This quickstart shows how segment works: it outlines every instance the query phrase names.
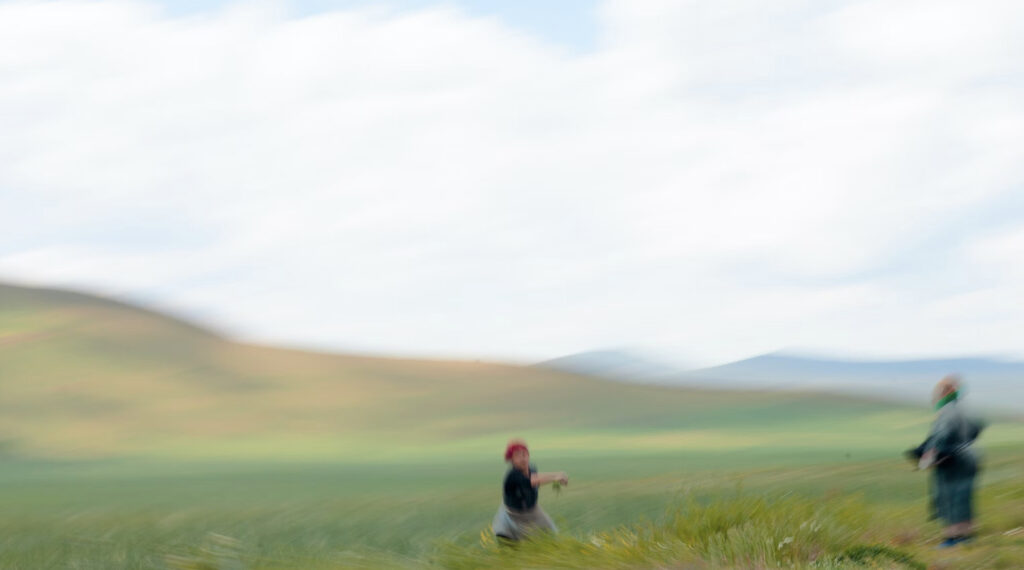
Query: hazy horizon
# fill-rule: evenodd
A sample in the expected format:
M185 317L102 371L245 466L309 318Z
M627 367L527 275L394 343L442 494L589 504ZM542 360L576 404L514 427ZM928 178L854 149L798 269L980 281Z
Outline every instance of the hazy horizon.
M767 356L789 357L838 363L897 363L927 361L980 359L994 362L1015 363L1024 363L1022 359L1010 355L991 352L952 354L922 354L897 358L869 354L838 351L825 352L799 347L784 347L776 350L748 355L724 361L703 361L683 358L678 354L635 345L605 346L540 360L519 360L475 354L421 354L414 350L402 353L365 350L351 350L344 347L324 347L283 342L279 343L269 343L254 341L258 345L332 354L403 359L482 361L525 366L540 365L567 358L605 354L610 354L634 358L671 367L674 373L693 372ZM54 287L37 284L0 281L0 286L5 285L35 289L71 292L101 299L108 299L147 311L152 311L167 317L187 323L232 341L243 342L253 342L220 329L213 323L204 322L168 309L127 298L108 297L98 292L85 289Z

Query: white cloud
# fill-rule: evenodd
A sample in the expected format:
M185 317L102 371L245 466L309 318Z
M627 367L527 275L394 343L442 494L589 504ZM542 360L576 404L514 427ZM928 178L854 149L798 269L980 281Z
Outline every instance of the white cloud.
M897 74L912 81L955 82L1007 72L1019 72L1019 54L1024 45L1020 30L1024 7L1020 3L997 0L983 0L967 3L950 0L906 0L899 2L871 0L851 4L831 16L832 30L848 57L871 67L873 72Z
M489 19L474 19L450 7L402 13L373 7L294 19L273 4L244 5L203 16L174 19L141 2L0 2L0 226L0 277L93 287L211 318L250 338L404 353L540 359L600 345L645 345L681 350L701 362L794 345L885 354L1012 349L1024 345L1009 323L1020 315L974 307L1021 306L1019 275L990 263L979 274L1003 284L994 288L967 275L936 287L944 272L959 274L980 269L993 224L1011 233L1024 225L1024 213L1011 208L1024 176L1024 97L1020 10L1014 2L984 2L965 12L963 3L859 2L828 8L814 2L605 2L600 49L573 57ZM950 332L969 322L971 335Z

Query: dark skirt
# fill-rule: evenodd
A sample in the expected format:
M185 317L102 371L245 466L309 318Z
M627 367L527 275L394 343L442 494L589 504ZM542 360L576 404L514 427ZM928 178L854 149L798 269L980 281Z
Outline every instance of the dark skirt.
M977 473L977 461L972 457L957 457L951 461L942 463L934 469L933 512L935 516L949 524L954 524L971 521L973 517L973 500L975 481Z

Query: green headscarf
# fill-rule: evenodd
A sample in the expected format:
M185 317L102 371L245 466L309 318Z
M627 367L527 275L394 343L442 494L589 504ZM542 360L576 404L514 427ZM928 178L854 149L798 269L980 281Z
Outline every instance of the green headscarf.
M939 410L947 404L958 399L959 391L953 391L938 401L935 407L935 410Z

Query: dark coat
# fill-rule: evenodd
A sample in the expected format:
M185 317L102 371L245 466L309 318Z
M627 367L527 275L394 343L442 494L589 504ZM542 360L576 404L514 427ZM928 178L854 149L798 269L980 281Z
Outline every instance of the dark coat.
M952 401L940 409L926 440L907 454L919 457L930 451L935 451L931 498L932 516L943 520L948 524L970 521L973 517L973 498L976 475L981 465L973 444L984 427L982 423L968 419L957 401Z

